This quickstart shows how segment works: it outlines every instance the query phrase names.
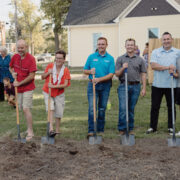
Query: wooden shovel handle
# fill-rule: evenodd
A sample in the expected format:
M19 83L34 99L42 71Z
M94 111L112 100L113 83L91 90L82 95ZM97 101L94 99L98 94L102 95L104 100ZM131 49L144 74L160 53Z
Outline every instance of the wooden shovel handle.
M51 88L49 88L49 92L48 101L48 122L50 122L50 110L51 96ZM51 83L51 77L52 75L50 73L49 78L49 83Z
M93 81L93 106L94 118L94 122L96 122L96 93L95 88L95 84ZM95 79L95 75L93 73L93 79Z
M17 125L21 124L20 123L19 118L19 113L18 100L18 91L16 85L15 87L15 92L16 106L16 113ZM17 81L17 79L14 80Z

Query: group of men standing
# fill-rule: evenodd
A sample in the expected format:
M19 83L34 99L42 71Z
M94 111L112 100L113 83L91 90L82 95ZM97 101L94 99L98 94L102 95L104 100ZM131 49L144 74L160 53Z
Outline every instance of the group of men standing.
M144 59L135 53L136 40L129 38L125 42L126 53L118 58L115 65L114 58L106 51L108 44L106 37L100 37L97 42L97 51L89 56L84 67L84 73L89 76L89 80L87 90L88 101L89 105L88 116L88 137L94 135L93 88L93 82L95 85L97 109L98 113L97 120L97 133L104 133L105 119L105 113L114 74L117 76L120 82L119 86L117 90L119 101L119 111L118 130L120 135L123 135L126 131L127 126L126 121L125 74L124 72L127 68L128 100L129 134L133 134L134 124L134 111L140 94L145 97L146 93L146 73L147 71ZM163 96L165 95L168 109L168 131L172 133L172 115L171 82L170 73L173 73L174 79L174 88L176 88L176 79L180 80L178 72L180 71L180 50L172 47L172 35L166 31L162 36L162 47L157 49L153 50L151 57L151 66L154 71L154 80L152 85L151 102L150 127L147 131L147 133L152 133L157 131L158 118L161 101ZM33 95L33 90L35 89L34 78L37 70L35 60L35 58L26 51L26 44L24 40L19 40L17 44L17 49L18 53L13 56L10 63L10 70L15 80L13 85L18 88L18 103L22 106L27 123L27 135L26 139L29 140L34 136L32 125L32 115L31 111ZM51 93L52 102L55 106L51 106L50 134L54 135L59 132L59 124L63 114L64 106L64 89L70 85L70 74L68 69L64 65L66 53L63 51L56 52L55 62L49 65L42 76L42 79L47 79L42 91L46 92L45 97L45 104L47 105L48 88L54 89ZM53 131L53 114L55 114L56 120L56 132ZM176 102L180 105L180 95L178 95L180 91L177 91L176 96ZM51 83L49 80L50 74L52 74L52 78ZM96 78L92 78L94 74Z
M119 115L118 126L119 134L122 135L126 132L126 118L125 77L124 73L125 69L128 69L127 73L128 95L128 102L129 132L130 134L134 134L133 130L134 128L134 110L140 94L145 97L146 93L146 74L147 70L144 59L143 59L135 53L135 49L136 43L134 39L130 38L125 41L126 53L123 55L117 58L116 64L115 66L114 59L106 50L107 46L108 46L107 39L103 37L100 37L97 42L97 51L89 56L84 67L84 73L89 75L89 81L87 91L89 105L88 116L88 137L93 136L94 134L93 107L93 83L95 83L96 89L97 109L98 113L97 120L97 133L101 134L104 132L105 118L105 113L109 96L110 89L112 85L112 79L114 74L117 76L120 82L119 86L117 90L119 101ZM178 78L178 71L176 68L177 61L180 56L180 50L176 49L172 46L172 37L170 33L166 32L162 34L162 47L154 50L152 54L150 63L154 72L154 80L152 85L151 104L151 110L150 127L147 131L147 133L154 133L157 129L158 118L160 106L163 95L165 95L167 103L168 111L168 130L171 134L172 130L172 117L171 94L171 82L170 73L174 72L174 77ZM94 80L92 77L93 73L95 76ZM175 83L174 83L176 88L176 81Z

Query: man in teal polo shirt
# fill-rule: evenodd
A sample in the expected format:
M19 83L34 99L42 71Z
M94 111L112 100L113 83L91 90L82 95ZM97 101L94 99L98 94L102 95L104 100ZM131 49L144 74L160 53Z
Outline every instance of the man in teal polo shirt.
M168 129L169 133L172 133L173 129L172 128L172 109L171 88L171 82L170 71L174 71L176 68L176 62L178 58L180 55L180 50L173 47L172 46L172 36L170 33L166 32L162 34L162 44L163 46L157 49L153 50L151 57L151 66L154 71L154 78L152 86L151 103L150 125L150 127L147 131L148 134L157 131L157 128L159 111L162 99L164 95L166 99L168 111ZM176 87L176 79L174 79L174 87Z
M96 100L98 113L97 122L97 132L99 133L103 133L104 131L105 119L105 112L107 105L107 103L109 96L110 89L112 85L112 78L115 72L115 67L114 58L108 53L106 51L107 45L108 47L107 39L103 37L100 37L97 42L97 52L94 53L89 56L84 67L84 74L89 75L89 80L87 90L88 101L89 105L88 114L88 137L94 135L94 131L93 110L93 83L97 84L96 85ZM94 73L95 75L95 79L91 78Z

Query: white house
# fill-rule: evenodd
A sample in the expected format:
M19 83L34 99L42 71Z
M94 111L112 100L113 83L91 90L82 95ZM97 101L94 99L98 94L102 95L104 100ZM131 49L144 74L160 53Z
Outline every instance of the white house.
M150 38L160 38L162 33L166 31L170 32L174 36L172 37L180 38L180 0L73 0L66 19L64 25L68 30L68 46L69 62L69 66L76 67L80 67L84 65L89 54L93 53L96 48L96 44L98 37L103 36L108 39L108 47L107 51L116 59L120 55L121 55L125 52L124 43L127 38L133 38L135 39L140 50L143 51L145 44Z

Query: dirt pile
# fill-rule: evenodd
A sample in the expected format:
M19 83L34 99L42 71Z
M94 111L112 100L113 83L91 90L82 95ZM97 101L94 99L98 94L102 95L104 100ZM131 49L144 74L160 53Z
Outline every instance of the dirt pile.
M78 141L63 139L58 139L55 145L44 145L40 144L40 139L36 141L24 144L18 143L8 139L0 140L0 179L6 180L7 179L34 179L38 180L75 179L100 179L104 180L115 179L157 179L180 179L180 148L169 148L165 139L140 139L136 140L136 145L132 147L124 147L119 144L119 139L110 140L106 140L100 145L93 146L88 144L88 141Z

